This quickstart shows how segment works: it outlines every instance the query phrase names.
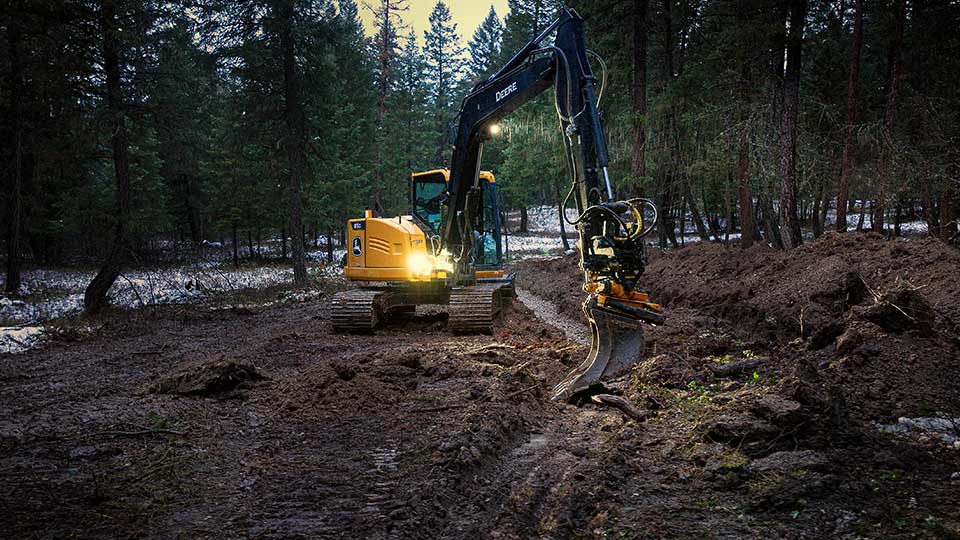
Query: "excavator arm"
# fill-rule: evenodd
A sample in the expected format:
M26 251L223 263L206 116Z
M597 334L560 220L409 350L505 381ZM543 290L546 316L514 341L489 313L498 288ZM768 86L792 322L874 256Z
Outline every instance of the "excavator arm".
M555 103L571 178L571 188L562 204L565 209L573 197L578 217L573 221L579 236L580 267L584 275L584 290L590 294L583 307L591 326L592 346L588 358L562 381L554 391L554 399L571 399L603 380L623 372L640 359L643 351L643 322L662 323L662 309L635 288L645 264L643 239L656 222L656 207L647 199L616 200L608 171L608 155L598 104L597 81L587 57L595 54L584 46L583 20L573 9L563 8L557 20L521 49L496 74L476 86L463 101L458 117L443 221L440 230L440 250L453 269L453 286L469 285L474 278L472 266L473 234L483 216L479 175L484 142L492 136L491 128L508 115L552 86L556 89ZM651 210L653 218L644 223L644 210Z

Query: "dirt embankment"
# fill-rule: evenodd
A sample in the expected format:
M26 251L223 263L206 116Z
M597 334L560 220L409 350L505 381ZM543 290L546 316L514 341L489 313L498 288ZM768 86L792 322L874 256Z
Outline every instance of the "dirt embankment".
M960 289L954 277L960 258L956 251L931 239L889 241L877 235L832 235L788 253L759 247L748 250L703 244L670 252L654 252L643 280L644 289L667 308L667 324L647 330L646 357L618 387L632 400L654 412L641 431L617 431L604 471L636 471L644 467L661 472L661 492L628 480L610 480L603 488L621 496L637 488L644 505L690 504L693 489L701 489L698 505L742 516L735 523L720 517L731 537L753 537L760 522L767 538L957 537L960 525L951 515L960 515L960 504L953 499L960 463L960 433L952 419L960 417L960 392L955 383L960 367L957 326ZM521 286L540 296L554 299L571 318L579 318L583 294L575 256L543 261L525 261L518 266ZM891 437L886 432L907 432L897 417L939 417L948 434L913 432L911 439ZM682 518L675 524L661 521L660 534L640 538L689 537L689 522ZM611 508L607 518L638 525L651 515L638 509L627 513ZM661 459L650 456L645 444L661 450ZM685 509L675 514L692 520L697 512Z

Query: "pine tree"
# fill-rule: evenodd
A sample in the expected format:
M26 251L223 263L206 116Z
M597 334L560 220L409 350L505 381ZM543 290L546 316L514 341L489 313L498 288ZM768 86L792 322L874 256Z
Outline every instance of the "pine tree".
M376 31L373 42L376 59L377 81L377 113L376 117L377 139L376 153L377 159L375 182L372 192L371 206L377 214L383 211L386 184L386 159L384 153L384 147L388 141L386 134L386 117L388 113L388 101L393 90L395 64L399 49L398 32L404 27L401 14L409 9L406 0L379 0L375 7L368 4L367 6L373 13Z
M427 88L424 82L425 64L413 30L405 37L405 44L397 63L397 74L396 87L390 103L391 113L388 126L389 140L392 144L388 148L388 181L391 188L392 198L391 203L394 208L406 207L408 203L406 195L406 181L410 173L436 166L431 150L433 141Z
M446 4L441 0L434 7L429 18L430 28L424 32L424 51L426 58L426 79L429 85L429 93L433 112L436 141L435 160L442 164L450 143L449 123L455 114L453 110L462 66L461 57L464 51L457 33L457 24L452 22L452 17Z
M468 61L468 66L475 83L488 78L496 67L495 61L500 57L500 49L503 33L503 26L492 4L488 15L477 29L468 44L470 57Z

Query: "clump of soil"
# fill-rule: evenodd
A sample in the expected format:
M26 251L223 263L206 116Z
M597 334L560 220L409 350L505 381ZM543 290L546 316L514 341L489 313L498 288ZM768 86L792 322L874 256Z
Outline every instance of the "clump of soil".
M264 375L253 366L241 362L219 360L186 367L172 374L164 376L158 381L148 386L146 390L150 393L163 394L173 394L193 396L208 396L226 393L236 390L245 384L266 379Z

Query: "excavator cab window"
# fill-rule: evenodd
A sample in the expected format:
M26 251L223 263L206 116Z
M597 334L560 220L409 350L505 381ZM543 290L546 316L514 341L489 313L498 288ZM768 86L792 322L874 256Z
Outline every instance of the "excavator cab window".
M501 232L500 199L496 184L486 179L481 179L480 184L482 191L483 208L479 223L474 232L473 264L478 267L489 268L501 266L503 250ZM411 189L413 212L420 220L428 225L434 233L439 233L448 189L445 176L439 172L435 174L419 174L414 176Z
M493 267L501 265L502 251L500 230L499 199L496 184L486 181L481 181L483 192L483 206L481 224L474 232L474 265L485 267Z
M434 177L418 178L413 182L413 210L417 217L429 225L434 233L439 231L442 216L443 204L446 196L447 186L443 176L439 174Z

